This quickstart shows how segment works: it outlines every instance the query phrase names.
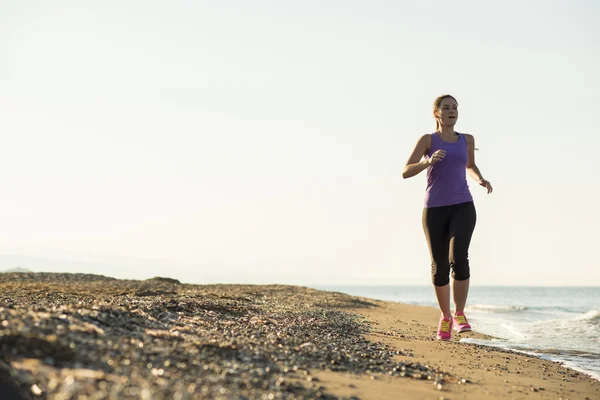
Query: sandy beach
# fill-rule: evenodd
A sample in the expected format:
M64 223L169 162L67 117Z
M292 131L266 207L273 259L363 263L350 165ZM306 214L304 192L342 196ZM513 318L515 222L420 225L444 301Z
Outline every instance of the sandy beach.
M600 399L600 382L555 363L510 352L459 342L460 337L486 338L475 332L455 335L452 342L434 341L438 310L289 285L188 285L165 277L142 281L115 279L98 275L70 274L0 274L0 399L314 399Z
M348 310L363 316L374 325L372 331L365 336L370 340L385 343L400 349L411 349L411 358L398 356L398 360L418 360L432 367L447 371L461 378L440 391L428 382L413 380L399 380L388 376L380 375L353 377L325 372L319 373L323 384L335 388L337 395L354 396L367 399L561 399L600 399L600 382L576 371L565 368L557 363L520 354L481 346L459 343L461 337L487 338L476 332L458 334L454 333L452 342L441 342L433 340L440 312L432 308L361 298L376 305L372 307Z

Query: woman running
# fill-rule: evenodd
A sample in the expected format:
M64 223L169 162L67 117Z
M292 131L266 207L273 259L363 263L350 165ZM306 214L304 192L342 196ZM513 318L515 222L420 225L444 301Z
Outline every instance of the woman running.
M422 136L418 141L404 168L402 178L410 178L427 169L427 181L425 203L422 218L423 227L431 255L432 279L441 314L437 335L438 340L450 340L453 326L458 333L472 330L464 312L468 293L470 273L468 258L469 246L476 222L476 212L472 197L467 184L466 171L480 185L486 188L489 195L493 190L490 182L484 179L474 160L475 141L473 135L458 133L454 129L458 116L458 103L452 95L442 95L436 99L433 105L433 114L436 121L436 132ZM452 287L455 310L453 317L450 307L450 270L452 270Z

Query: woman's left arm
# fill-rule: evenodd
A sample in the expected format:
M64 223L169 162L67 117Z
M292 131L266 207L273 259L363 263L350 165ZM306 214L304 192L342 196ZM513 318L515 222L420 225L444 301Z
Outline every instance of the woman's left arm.
M485 180L475 162L475 154L474 156L475 148L475 140L473 135L468 134L464 134L466 140L468 145L468 160L466 169L469 174L472 178L478 182L478 184L486 188L488 194L492 193L493 189L489 181Z

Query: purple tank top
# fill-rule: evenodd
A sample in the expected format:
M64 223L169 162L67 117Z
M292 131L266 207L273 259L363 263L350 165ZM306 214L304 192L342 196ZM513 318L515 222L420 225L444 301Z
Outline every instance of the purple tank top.
M466 179L466 167L468 160L468 145L463 135L458 133L458 141L454 143L450 143L443 141L435 132L431 137L431 147L427 155L428 158L439 149L445 150L446 154L444 159L427 168L427 183L425 199L425 208L437 207L450 205L473 201Z

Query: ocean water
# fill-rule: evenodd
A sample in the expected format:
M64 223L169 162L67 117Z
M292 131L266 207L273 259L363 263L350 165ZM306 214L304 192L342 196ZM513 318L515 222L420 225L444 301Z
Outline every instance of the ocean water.
M494 340L480 340L464 338L461 341L497 347L521 352L549 360L561 362L568 367L587 374L600 381L600 287L474 287L470 288L467 304L465 311L474 330L499 338ZM316 289L334 291L376 299L419 305L438 307L432 286L351 286L311 285Z

